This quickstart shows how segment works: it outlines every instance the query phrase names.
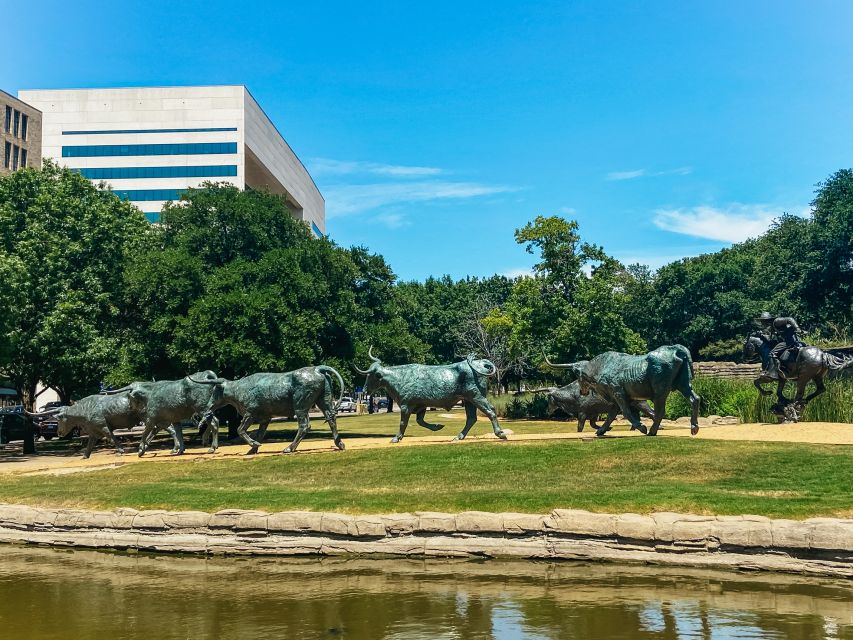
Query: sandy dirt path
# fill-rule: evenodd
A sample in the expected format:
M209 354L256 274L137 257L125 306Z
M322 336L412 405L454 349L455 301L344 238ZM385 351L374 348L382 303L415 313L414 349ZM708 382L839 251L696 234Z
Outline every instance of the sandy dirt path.
M11 456L0 459L0 473L27 474L52 474L59 475L104 469L143 462L178 464L195 463L213 460L246 460L247 445L241 445L225 444L214 454L209 454L205 448L188 448L183 456L171 456L167 450L153 450L140 459L129 445L127 454L119 456L107 448L96 450L89 460L83 460L79 453L68 453L31 456ZM803 423L789 425L767 424L746 424L715 426L703 426L696 438L713 440L808 443L812 444L853 445L853 424L841 423ZM426 446L469 446L474 444L491 443L502 446L510 446L514 443L571 440L590 442L597 439L589 428L581 433L571 430L549 433L524 433L525 421L504 421L509 440L502 441L489 434L471 435L463 442L452 442L449 435L407 436L400 444L391 444L389 437L344 437L347 452L372 449ZM300 455L336 452L328 438L304 439L296 455ZM680 423L665 423L657 437L691 437L688 425ZM256 456L279 456L287 443L275 441L264 444ZM636 432L618 430L607 435L604 440L644 436ZM442 414L446 418L456 418L456 415Z

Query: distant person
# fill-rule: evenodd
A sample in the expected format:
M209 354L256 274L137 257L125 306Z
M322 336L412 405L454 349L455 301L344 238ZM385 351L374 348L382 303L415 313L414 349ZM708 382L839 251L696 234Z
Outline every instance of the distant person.
M373 414L375 410L374 399L373 395L369 395L371 396L368 396L368 401L367 405L368 411L369 414Z

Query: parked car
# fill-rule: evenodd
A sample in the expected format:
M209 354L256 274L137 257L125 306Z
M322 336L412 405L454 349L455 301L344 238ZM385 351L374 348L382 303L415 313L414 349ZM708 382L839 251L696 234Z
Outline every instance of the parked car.
M381 398L377 400L377 405L376 405L378 409L387 409L388 405L388 399L386 398Z
M355 412L357 407L355 401L350 397L342 397L338 410L340 412Z
M36 436L44 437L45 440L51 440L58 436L58 421L56 415L50 415L39 418L35 418L34 421L36 428ZM57 401L53 401L45 404L41 411L58 408L65 405L61 402Z
M0 409L0 444L7 444L13 441L24 440L26 435L26 431L29 427L30 423L29 419L24 414L22 405Z

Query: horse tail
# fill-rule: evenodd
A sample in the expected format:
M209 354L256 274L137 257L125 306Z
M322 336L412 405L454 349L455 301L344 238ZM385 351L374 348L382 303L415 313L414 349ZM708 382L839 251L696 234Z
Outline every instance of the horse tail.
M824 362L828 369L836 371L844 369L853 366L853 356L837 356L833 354L824 352L823 355Z
M316 366L316 370L324 376L330 386L330 391L333 391L333 383L329 374L333 374L337 378L340 388L340 393L337 401L334 407L335 411L337 411L342 401L344 393L344 383L341 376L337 370L329 366L324 365Z

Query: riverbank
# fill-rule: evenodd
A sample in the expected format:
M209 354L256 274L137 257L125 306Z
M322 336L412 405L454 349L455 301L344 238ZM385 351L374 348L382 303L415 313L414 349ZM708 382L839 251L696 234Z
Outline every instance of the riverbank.
M607 514L560 509L544 515L475 512L451 513L427 512L358 516L335 513L225 510L216 513L159 511L54 509L2 504L0 508L0 542L21 544L207 555L318 556L434 557L439 558L504 558L587 561L719 569L760 570L816 576L853 579L853 520L818 518L801 521L771 519L758 516L702 516L672 513L634 514Z

